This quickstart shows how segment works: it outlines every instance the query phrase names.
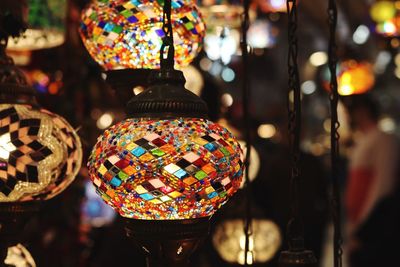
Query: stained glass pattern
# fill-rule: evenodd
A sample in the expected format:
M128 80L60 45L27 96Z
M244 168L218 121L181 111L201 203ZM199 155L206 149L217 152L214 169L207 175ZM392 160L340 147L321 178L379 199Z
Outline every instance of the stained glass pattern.
M199 119L154 120L144 119L128 119L109 128L99 139L91 154L88 164L90 175L99 195L110 205L123 216L128 218L160 220L169 219L184 219L211 216L239 188L243 174L242 153L239 144L229 131L219 125L207 120Z
M38 110L26 105L12 105L4 104L0 106L0 202L15 201L24 201L38 199L47 199L51 198L59 193L69 185L74 179L81 165L82 154L80 141L73 128L62 118L44 109Z
M146 0L95 0L82 14L82 20L80 30L80 34L84 44L92 57L106 70L129 68L137 69L141 68L150 69L159 67L159 53L164 35L162 28L162 14L163 0ZM174 32L175 62L180 66L188 65L200 50L205 33L205 26L195 5L190 0L172 0L172 20Z

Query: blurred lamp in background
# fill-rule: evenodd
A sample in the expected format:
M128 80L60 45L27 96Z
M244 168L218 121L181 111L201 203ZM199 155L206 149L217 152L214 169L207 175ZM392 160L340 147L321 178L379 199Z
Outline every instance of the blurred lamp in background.
M25 51L50 48L58 46L64 43L65 39L65 29L67 6L67 0L27 0L28 8L26 21L27 19L28 28L21 37L14 38L10 38L8 48L6 49L17 51Z
M82 152L80 140L75 131L63 118L57 115L39 107L35 99L35 91L28 84L24 75L13 63L11 59L5 53L3 45L0 54L0 119L1 123L0 132L0 202L9 202L50 199L61 192L73 181L79 170L81 164Z
M271 23L267 20L256 20L255 22L250 25L248 32L248 44L253 48L260 48L260 49L273 47L275 45L277 36L279 30L271 25Z
M257 3L262 11L266 13L285 12L286 12L286 0L257 0Z
M400 32L400 1L384 1L386 0L380 1L378 0L373 3L370 10L370 15L372 19L376 22L376 32L384 36L390 37L394 37L399 36Z
M23 245L19 244L16 245L8 248L8 251L7 256L4 262L5 265L6 263L6 266L15 267L36 267L36 264L30 253Z
M372 64L364 61L358 62L355 60L345 60L340 63L338 69L338 91L340 95L345 96L365 93L372 89L375 83L375 77ZM327 67L323 74L323 83L325 89L329 90L329 75Z
M207 31L213 32L216 26L217 27L239 28L241 24L241 14L243 13L243 9L241 1L227 0L198 0L197 4L200 8L200 10L204 16L207 27Z
M162 27L162 3L158 1L143 0L133 1L126 0L120 1L104 0L106 1L94 0L82 13L82 22L79 31L84 44L93 59L106 70L127 69L156 69L160 66L159 52L164 34ZM200 50L205 33L205 26L196 6L189 0L178 1L172 0L172 21L174 30L175 58L176 66L186 66L191 62Z
M247 257L249 264L261 264L270 261L276 254L281 246L282 240L279 228L273 221L264 219L254 219L252 222L252 234L249 239L249 251ZM216 226L216 228L212 238L213 245L221 258L228 263L244 265L245 259L245 236L243 230L244 224L242 219L233 219L224 221Z

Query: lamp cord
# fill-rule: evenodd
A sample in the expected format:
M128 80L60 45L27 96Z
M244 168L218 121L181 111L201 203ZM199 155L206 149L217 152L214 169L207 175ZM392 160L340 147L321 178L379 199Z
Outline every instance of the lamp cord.
M250 23L249 14L250 0L243 0L243 10L241 27L242 35L241 45L242 55L243 80L242 83L242 104L245 133L246 153L244 163L246 171L245 174L245 191L246 195L245 202L245 213L244 228L245 240L244 263L245 266L249 266L253 263L249 261L248 255L253 255L249 253L250 251L250 237L252 234L252 225L251 202L251 195L250 179L249 175L250 171L249 169L250 161L251 148L250 119L249 108L250 96L248 64L248 50L247 33Z
M287 227L287 235L290 247L294 245L303 246L304 241L303 226L299 209L299 190L298 186L300 177L300 144L301 122L301 102L300 81L298 67L298 41L296 33L298 25L297 8L297 0L287 0L288 28L288 41L289 45L288 54L288 93L287 105L288 113L288 121L289 143L292 160L290 186L291 198L291 218ZM293 94L293 104L290 102L290 94Z
M339 185L338 156L339 158L339 140L340 136L338 132L340 125L338 119L337 109L339 97L338 90L337 75L336 77L337 59L336 31L337 21L337 8L335 0L329 0L328 11L329 35L328 57L329 56L328 62L330 74L330 92L329 96L331 113L331 128L330 132L331 146L331 157L332 179L332 188L333 190L331 200L331 209L334 227L334 267L342 267L342 256L343 252L341 247L342 243L341 220L341 207L340 203L341 197Z
M161 68L173 68L174 66L174 48L173 35L171 15L171 0L164 0L163 13L163 24L162 28L164 33L164 37L162 39L162 43L160 51L160 64ZM168 48L167 56L165 59L165 49Z

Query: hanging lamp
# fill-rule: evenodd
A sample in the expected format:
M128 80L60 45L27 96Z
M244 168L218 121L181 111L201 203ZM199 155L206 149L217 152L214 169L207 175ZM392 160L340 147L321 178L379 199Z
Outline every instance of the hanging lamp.
M10 37L9 43L7 49L12 51L16 51L20 52L51 48L59 46L63 44L65 40L67 5L67 0L16 0L13 4L19 5L24 9L23 14L23 19L27 26L27 28L22 35L14 38Z
M293 105L288 105L289 129L289 140L292 158L290 191L292 195L292 202L291 206L292 210L291 218L288 224L287 228L288 250L281 252L279 260L279 267L293 267L297 266L308 267L317 267L317 261L312 251L305 249L304 238L304 233L299 204L299 190L298 185L301 178L301 172L299 164L300 156L300 143L301 121L301 97L300 82L297 61L298 50L296 33L297 27L297 0L287 0L288 26L288 33L289 49L288 53L289 95L293 89Z
M240 185L243 172L240 145L229 131L217 124L207 120L207 106L199 97L184 88L185 80L182 73L174 69L174 51L171 14L171 1L167 0L164 5L163 20L164 37L160 53L161 70L152 72L149 88L131 99L127 106L128 118L105 131L99 138L91 154L88 164L90 176L100 196L122 216L126 218L128 234L148 256L150 265L159 266L185 266L189 257L207 235L210 217L236 192Z
M137 86L147 87L150 70L160 68L160 61L158 55L164 35L162 28L162 9L163 1L145 0L129 1L131 0L104 1L94 0L82 13L82 22L79 30L83 43L91 56L105 71L106 80L117 93L120 98L124 103L133 96L132 89ZM172 0L171 18L175 31L174 44L176 48L175 59L176 67L184 67L192 61L201 49L201 45L205 34L205 25L197 8L190 0Z
M80 167L82 156L81 142L75 131L63 118L40 107L36 101L35 92L28 84L24 74L14 64L11 58L7 56L6 51L7 43L10 36L18 36L22 30L22 12L16 12L15 5L6 1L0 3L0 226L0 262L4 262L8 247L15 245L19 240L26 222L38 209L40 202L50 199L62 192L74 179Z

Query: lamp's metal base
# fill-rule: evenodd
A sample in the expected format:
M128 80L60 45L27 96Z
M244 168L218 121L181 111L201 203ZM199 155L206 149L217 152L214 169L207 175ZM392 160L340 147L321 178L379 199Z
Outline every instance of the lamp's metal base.
M149 79L150 73L154 70L150 69L122 69L118 70L111 70L105 72L106 76L106 82L115 90L118 97L124 104L134 96L133 89L138 86L141 86L145 88L149 87Z
M7 255L8 247L14 246L22 241L21 239L25 227L30 218L38 211L40 206L40 202L36 201L30 201L28 202L20 202L0 203L0 267L5 266L4 261Z
M144 220L126 219L126 232L128 237L133 240L138 248L144 252L147 258L148 267L182 267L188 265L190 257L206 238L209 232L209 218L198 218L200 219L180 220L157 220L159 221Z

